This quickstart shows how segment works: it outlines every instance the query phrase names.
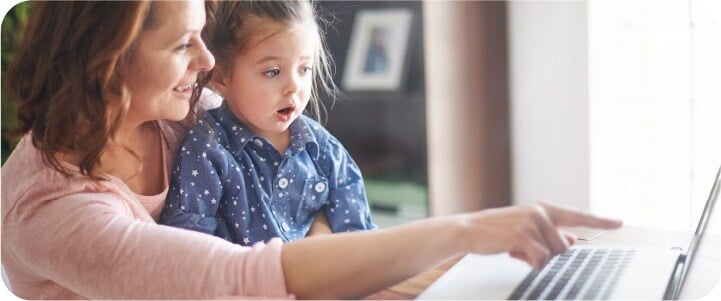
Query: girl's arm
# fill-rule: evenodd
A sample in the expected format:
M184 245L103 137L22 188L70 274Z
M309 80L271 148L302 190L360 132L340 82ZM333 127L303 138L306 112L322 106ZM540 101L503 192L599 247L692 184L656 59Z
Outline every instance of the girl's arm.
M327 219L324 213L322 211L317 214L317 215L306 236L309 236L325 234L331 234L333 233L330 227Z
M281 257L288 291L300 298L361 298L428 269L451 257L470 252L484 254L508 252L536 267L540 267L547 257L566 251L570 240L557 230L557 226L582 226L606 228L620 227L621 221L600 218L541 204L532 206L516 206L423 220L396 227L370 232L356 232L314 237L289 243L283 246Z

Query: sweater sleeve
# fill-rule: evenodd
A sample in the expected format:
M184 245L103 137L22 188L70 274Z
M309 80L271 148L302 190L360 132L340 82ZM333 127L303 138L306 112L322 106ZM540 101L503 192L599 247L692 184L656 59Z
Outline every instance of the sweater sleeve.
M201 299L240 296L257 296L277 298L288 297L280 259L281 241L276 239L265 244L259 243L252 247L242 247L212 236L134 219L128 212L128 207L114 195L103 193L78 193L47 200L29 198L19 202L4 216L3 243L8 243L12 256L33 274L41 275L87 298L94 299L153 299L157 298L172 299L190 298Z

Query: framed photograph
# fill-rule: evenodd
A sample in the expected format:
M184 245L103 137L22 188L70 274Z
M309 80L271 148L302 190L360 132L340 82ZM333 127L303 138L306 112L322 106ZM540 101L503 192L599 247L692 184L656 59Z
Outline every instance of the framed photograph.
M412 16L411 9L397 8L391 9L371 9L359 10L356 14L349 44L342 81L343 88L348 91L394 91L400 89L406 56Z

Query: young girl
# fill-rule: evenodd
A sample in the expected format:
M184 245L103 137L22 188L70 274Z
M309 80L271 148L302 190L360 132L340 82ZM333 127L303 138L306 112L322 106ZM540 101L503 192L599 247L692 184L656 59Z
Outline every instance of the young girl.
M211 84L225 99L221 107L207 112L186 137L173 170L168 200L160 219L161 223L216 235L230 241L246 245L280 236L285 242L305 237L319 215L321 228L326 219L332 232L374 229L360 171L340 142L319 124L302 114L309 103L318 116L319 99L316 90L332 87L328 61L311 4L307 1L231 1L219 3L215 17L218 23L205 29L211 51L218 61Z

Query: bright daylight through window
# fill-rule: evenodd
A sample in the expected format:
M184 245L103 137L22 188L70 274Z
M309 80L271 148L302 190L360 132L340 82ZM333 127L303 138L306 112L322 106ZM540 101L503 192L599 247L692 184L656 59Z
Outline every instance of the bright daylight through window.
M592 1L588 2L589 38L590 155L591 164L590 199L592 212L623 218L627 224L676 229L691 229L702 210L716 172L721 162L721 1L677 1L635 0L631 1Z

